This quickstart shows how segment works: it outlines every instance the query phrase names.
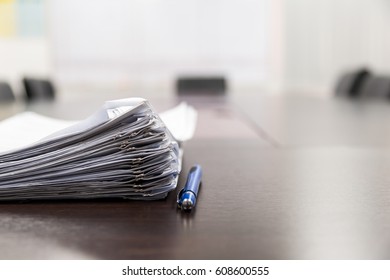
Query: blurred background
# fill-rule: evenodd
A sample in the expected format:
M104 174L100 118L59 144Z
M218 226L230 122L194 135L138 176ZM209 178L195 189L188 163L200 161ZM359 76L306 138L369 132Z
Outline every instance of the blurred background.
M383 72L390 72L390 38L387 34L390 23L390 2L385 0L234 0L69 0L0 0L0 79L10 83L16 94L20 94L22 87L21 81L24 76L51 78L62 95L68 92L97 91L166 92L173 91L177 77L183 75L208 76L224 76L228 79L230 89L237 92L244 91L266 92L274 94L291 94L296 92L319 96L331 96L336 78L344 70L364 66Z

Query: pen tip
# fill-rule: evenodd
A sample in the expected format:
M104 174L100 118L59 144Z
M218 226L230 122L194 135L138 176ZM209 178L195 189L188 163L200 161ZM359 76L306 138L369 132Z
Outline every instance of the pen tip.
M182 209L185 210L191 210L193 206L193 204L191 200L189 199L185 199L182 203Z

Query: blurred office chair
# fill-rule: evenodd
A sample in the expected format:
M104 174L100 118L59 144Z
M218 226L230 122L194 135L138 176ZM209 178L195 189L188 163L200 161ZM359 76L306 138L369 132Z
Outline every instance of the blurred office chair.
M24 78L23 81L24 86L27 99L30 101L39 100L53 100L55 97L55 89L51 81L42 79Z
M371 76L363 83L360 95L365 98L390 98L390 77L384 76Z
M15 97L11 87L10 86L7 82L1 82L0 80L0 102L10 102L15 100Z
M336 85L336 90L335 88L336 96L356 97L360 95L362 88L362 87L365 82L371 75L370 71L367 69L363 68L350 72L344 73L339 79Z
M186 94L224 94L227 89L227 82L225 78L221 76L207 77L203 77L188 76L184 77L179 77L176 82L176 89L177 93L181 95Z

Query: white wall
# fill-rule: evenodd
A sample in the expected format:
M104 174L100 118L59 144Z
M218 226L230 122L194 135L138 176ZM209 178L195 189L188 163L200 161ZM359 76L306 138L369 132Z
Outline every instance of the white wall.
M361 66L367 66L380 73L390 73L390 38L387 34L390 26L390 2L386 0L172 0L70 0L66 1L48 0L47 15L48 34L41 38L0 38L0 79L10 80L15 89L19 89L21 77L26 74L44 76L53 74L61 86L93 86L97 88L129 88L153 90L169 89L175 76L181 73L226 73L238 90L248 88L267 88L280 91L330 95L337 75L345 69Z
M66 1L54 0L51 4L50 22L51 26L51 40L53 48L55 72L58 79L63 85L93 85L97 87L128 87L158 89L167 89L171 87L175 77L180 74L222 74L227 76L234 85L260 86L264 81L266 70L266 26L268 14L268 0L133 0L70 0Z
M20 94L22 89L21 79L25 75L36 77L46 77L52 73L50 50L48 40L44 38L19 38L0 38L0 80L4 80L9 82L14 90L16 95Z
M390 39L389 35L390 19L390 2L386 0L318 0L314 1L308 0L284 0L284 37L283 88L292 91L302 91L316 93L330 94L337 76L346 69L362 66L367 66L378 72L390 74Z
M50 49L45 27L45 18L47 0L35 0L33 1L0 1L0 79L9 82L13 88L16 94L21 94L21 80L24 75L37 76L46 76L50 75L52 71L51 64L51 56Z

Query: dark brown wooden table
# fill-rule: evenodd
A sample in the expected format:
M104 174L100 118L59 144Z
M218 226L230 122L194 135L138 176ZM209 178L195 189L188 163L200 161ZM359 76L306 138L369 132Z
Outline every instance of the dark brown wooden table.
M242 111L256 126L261 127L278 147L309 147L332 146L346 146L363 147L367 146L384 147L390 147L390 126L387 122L390 118L390 102L386 100L372 100L337 98L319 98L296 95L272 95L249 92L250 93L231 94L230 101L237 109Z
M179 181L179 186L185 182L185 174L193 163L199 163L203 166L204 175L197 208L189 215L176 210L176 191L172 192L166 200L150 202L113 200L44 202L24 203L0 203L0 258L7 259L282 259L390 259L389 247L390 189L390 150L374 141L365 145L348 145L348 138L328 138L329 141L304 143L294 146L302 136L296 136L298 140L290 142L281 137L283 128L273 130L261 125L264 120L257 116L256 97L249 100L246 108L242 102L230 97L226 99L210 98L187 99L199 110L199 125L194 139L186 142L182 175ZM71 115L75 118L87 116L98 105L93 102L83 106L73 105L71 111L67 110L73 101L60 100L54 104L28 104L28 109L58 117ZM305 108L297 99L280 111L268 109L267 124L278 121L283 111L297 110L294 106ZM176 98L150 99L158 110L166 108L178 102ZM2 117L26 110L25 105L16 105L2 109ZM386 110L376 111L369 106L365 108L373 122ZM273 104L276 100L264 98L258 107L267 108L266 103ZM295 126L299 132L301 123L296 120ZM335 145L334 139L339 139L339 144Z

